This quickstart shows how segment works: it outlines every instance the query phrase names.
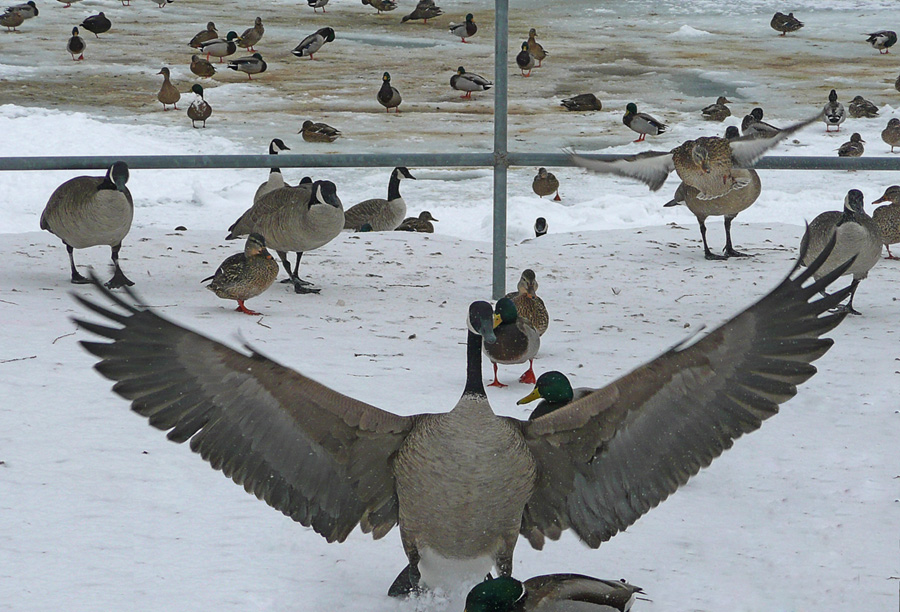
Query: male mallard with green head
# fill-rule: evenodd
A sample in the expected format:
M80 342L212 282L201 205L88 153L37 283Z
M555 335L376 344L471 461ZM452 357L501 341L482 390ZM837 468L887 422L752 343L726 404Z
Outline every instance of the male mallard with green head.
M196 128L196 121L202 121L204 129L206 126L206 120L212 115L212 109L210 104L205 100L203 87L197 83L191 86L191 90L195 95L194 101L192 101L187 110L187 116L192 120L192 128Z
M523 317L519 317L516 306L510 298L504 297L498 300L495 306L494 323L494 331L496 341L484 343L484 352L492 363L494 374L494 381L488 386L503 387L508 386L500 383L497 376L498 364L511 365L529 362L529 369L519 378L519 382L532 384L536 381L533 369L533 360L540 347L540 335L532 323Z
M201 43L199 47L201 54L206 54L207 61L211 55L219 58L219 63L222 63L224 57L234 54L237 49L238 35L233 31L229 31L224 39L220 38L211 39Z
M516 405L523 405L539 399L543 399L529 416L529 420L534 420L552 412L572 402L587 396L598 389L583 387L573 389L569 380L564 374L558 371L548 371L539 376L531 393L518 401Z
M493 86L493 82L475 73L467 72L463 66L459 66L455 75L451 76L450 81L450 85L453 89L466 92L461 98L470 99L472 92L479 91L486 91Z
M298 57L308 57L314 61L314 53L318 52L324 45L324 44L335 40L335 32L333 28L329 27L324 27L309 35L302 40L290 53Z
M383 72L382 84L376 96L377 101L389 112L391 108L394 108L396 113L399 113L399 106L402 101L402 98L397 88L391 86L391 75L387 72Z
M79 36L79 31L77 27L73 27L72 31L72 35L68 40L66 50L71 54L74 61L80 61L84 60L84 52L86 49L86 43L83 38Z
M824 105L823 110L822 119L826 125L826 132L830 131L830 127L835 126L839 132L840 126L846 119L846 113L843 105L838 101L838 97L836 90L832 89L828 96L828 102Z
M535 58L529 51L527 42L523 42L520 51L516 57L516 62L521 71L523 77L530 77L532 69L535 67Z
M213 292L219 298L237 301L238 307L234 310L250 315L259 315L260 313L248 309L243 302L263 293L273 284L278 274L279 268L278 264L266 248L264 237L257 233L251 233L246 241L244 251L227 257L213 275L203 279L201 283L212 281L206 288Z
M633 142L643 142L647 134L655 136L666 132L667 126L646 113L638 112L636 103L628 103L626 106L626 113L623 117L623 124L641 135Z
M873 220L878 228L884 245L887 250L887 259L900 259L890 253L890 245L900 243L900 186L894 185L887 188L881 198L873 202L873 205L884 202L889 202L889 204L876 208L872 215Z
M465 23L459 24L451 23L449 27L449 32L460 37L463 43L467 43L466 38L474 36L477 31L477 26L474 21L474 17L472 13L466 14Z
M887 30L881 30L876 32L867 34L866 42L870 43L872 47L878 50L880 54L889 54L889 48L896 44L898 38L896 32Z
M267 64L264 60L261 54L257 52L250 56L238 58L229 61L227 67L232 70L244 72L248 76L248 80L252 80L252 74L259 74L267 71Z
M528 579L524 583L511 577L503 576L493 579L489 574L485 581L472 588L466 599L465 612L608 612L628 612L642 589L623 581L605 580L578 574L549 574Z

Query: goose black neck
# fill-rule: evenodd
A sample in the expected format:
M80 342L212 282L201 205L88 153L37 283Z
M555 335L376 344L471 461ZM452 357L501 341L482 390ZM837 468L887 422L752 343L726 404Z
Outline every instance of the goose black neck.
M467 375L464 395L473 395L486 396L482 376L482 337L468 330L467 347Z
M270 170L270 174L275 173L281 174L281 169L278 167L272 167Z
M840 226L846 223L851 223L857 221L856 217L856 213L850 209L845 208L841 217L835 226Z
M116 184L112 181L109 172L97 188L99 190L116 190L117 188Z
M389 182L387 199L390 201L401 198L400 197L399 187L400 183L400 172L392 172Z

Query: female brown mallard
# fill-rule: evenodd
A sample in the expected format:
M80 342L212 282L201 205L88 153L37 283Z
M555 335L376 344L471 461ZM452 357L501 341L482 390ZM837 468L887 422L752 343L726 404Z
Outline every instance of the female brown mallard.
M870 118L877 117L879 113L878 107L870 101L866 100L863 96L857 95L850 102L848 106L849 116L852 118Z
M508 386L500 383L497 376L498 364L508 365L519 364L529 361L529 369L519 377L519 382L524 383L534 384L536 379L533 369L533 360L540 347L540 335L531 322L519 316L515 305L509 297L503 297L498 300L494 312L494 331L496 341L484 343L484 352L493 364L494 380L488 386L503 387Z
M398 7L394 0L361 0L363 5L370 5L375 8L378 14L394 10Z
M554 201L561 201L558 191L559 187L559 182L553 173L548 172L545 167L538 168L538 173L533 180L532 187L534 192L541 197L555 193Z
M423 211L416 217L408 217L402 221L400 225L395 229L398 231L405 231L425 233L434 233L434 226L432 222L438 222L439 220L433 217L429 211Z
M253 46L260 41L264 33L265 29L262 23L261 17L256 16L254 26L245 30L239 37L238 46L246 49L247 51L254 52Z
M298 133L302 134L303 140L308 142L327 143L333 142L341 136L341 132L337 129L324 123L318 123L310 120L303 121L301 129Z
M805 25L795 17L792 12L786 15L780 12L776 12L770 22L770 26L777 31L781 32L781 36L785 36L789 32L793 32L798 30Z
M541 336L546 332L549 324L549 315L543 300L536 294L538 287L534 270L525 268L517 284L517 291L508 293L505 297L511 300L515 306L519 317L526 318Z
M707 120L718 121L724 121L727 117L731 116L731 110L725 105L731 102L724 96L719 96L716 101L716 102L701 109L702 117Z
M158 100L164 105L164 111L170 110L166 107L171 104L176 111L177 109L177 102L181 96L179 90L170 82L170 69L167 67L163 67L157 74L163 75L164 79L160 89L157 95Z
M206 288L214 292L217 297L237 301L238 306L235 310L250 315L259 315L260 313L247 309L244 302L263 293L273 284L278 274L279 266L266 248L264 237L257 233L251 233L246 241L244 251L227 257L213 275L202 280L201 283L212 281Z
M436 6L434 0L419 0L416 7L412 12L401 19L401 23L405 23L412 20L422 20L423 24L427 24L427 20L442 15L443 13L441 8Z
M900 259L890 253L890 245L900 243L900 186L894 185L887 188L882 197L872 203L876 204L888 201L889 204L875 208L872 217L881 234L883 243L887 250L887 259Z
M881 134L882 140L887 144L891 146L891 151L893 154L895 146L900 146L900 119L896 118L891 118L886 127Z
M825 252L806 272L792 268L787 278L759 301L710 332L675 347L593 393L532 422L495 415L486 396L482 374L482 344L495 342L490 304L475 301L468 309L466 384L452 411L430 404L420 405L419 414L401 417L335 391L248 348L237 351L134 304L136 296L123 299L97 288L115 309L75 296L105 323L76 322L103 342L83 342L84 349L99 357L96 370L118 383L112 388L174 442L191 441L191 449L261 500L332 542L343 542L357 526L381 539L398 523L408 563L390 591L400 595L430 585L452 559L477 563L482 576L495 564L501 576L512 575L514 550L521 533L537 549L569 529L592 549L615 536L680 488L744 434L755 431L817 371L811 364L829 350L833 340L821 337L837 326L846 315L825 313L847 290L819 299L840 271L811 283L810 277L830 253ZM398 403L419 398L395 384ZM434 576L422 575L423 559L435 561Z
M529 52L534 58L538 62L536 66L538 68L542 66L542 60L546 58L549 54L542 46L541 44L536 41L536 28L530 28L527 43Z
M569 98L563 99L560 104L570 111L589 111L602 109L602 102L592 93L587 93L583 94L579 94Z
M195 54L191 58L190 71L196 75L202 77L211 77L215 74L216 70L215 66L207 60Z
M188 106L187 115L191 120L193 129L198 127L194 124L198 121L202 121L204 129L206 126L206 120L212 115L212 109L210 104L205 100L203 87L199 84L195 84L191 87L191 91L196 94L195 100Z
M768 150L785 138L819 119L820 115L816 116L783 129L773 137L762 139L740 139L730 140L719 137L703 137L685 142L669 152L651 152L637 156L609 162L589 159L573 154L572 159L575 164L597 173L611 173L636 179L645 183L654 191L662 187L670 172L674 169L684 183L698 190L697 197L701 199L717 198L734 189L739 189L751 184L747 178L733 175L733 168L750 168Z
M6 27L8 32L17 32L17 27L23 24L26 19L24 12L8 10L0 15L0 26Z
M859 157L863 155L864 151L864 141L859 133L853 133L851 136L849 141L842 144L838 150L838 155L841 157Z
M218 38L218 33L214 22L210 21L207 24L206 28L195 35L188 44L190 47L199 49L202 45L202 43L213 40Z

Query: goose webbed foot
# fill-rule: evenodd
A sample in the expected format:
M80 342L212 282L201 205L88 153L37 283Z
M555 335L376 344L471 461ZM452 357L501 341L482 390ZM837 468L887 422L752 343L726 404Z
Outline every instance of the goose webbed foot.
M732 248L726 248L724 252L726 257L752 257L753 255L737 251Z
M122 269L117 268L112 278L103 285L109 289L115 289L127 286L133 286L134 282L127 278L121 270Z
M71 278L71 284L89 284L92 282L77 271L73 270Z
M861 315L862 313L858 311L850 304L842 304L830 310L829 312L834 313L847 313L853 315Z
M292 284L296 285L299 284L304 286L308 286L314 284L299 278L287 278L280 281L280 283L285 284Z
M420 575L418 569L414 569L408 564L398 575L388 590L389 597L402 597L420 593L421 591L419 584Z
M719 255L714 253L708 249L706 249L705 254L705 259L710 260L726 260L729 258L725 255Z
M298 278L294 280L294 287L295 293L300 294L316 294L320 293L321 289L312 287L312 283L311 283Z

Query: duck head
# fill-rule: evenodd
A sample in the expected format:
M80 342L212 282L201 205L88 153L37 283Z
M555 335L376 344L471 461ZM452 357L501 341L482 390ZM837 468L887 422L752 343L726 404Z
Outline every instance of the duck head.
M522 51L527 51L528 49L528 45L527 41L525 42L523 42L521 48Z
M526 404L538 399L543 399L551 403L560 404L565 404L571 402L574 397L574 392L569 380L564 374L558 371L550 371L544 373L537 379L535 387L531 393L517 402L517 405L521 405Z
M875 204L887 201L891 202L892 204L896 204L900 203L900 186L894 185L887 188L884 193L882 197L872 203Z
M240 40L240 39L236 32L232 31L229 31L226 36L226 40L229 41Z
M436 222L440 221L433 217L429 211L422 211L419 215L419 219L423 221L432 221Z
M391 79L390 75L388 72L384 72L382 78L383 82L390 83Z
M733 126L728 126L725 133L724 138L728 140L731 140L740 136L737 126Z
M493 310L488 302L484 301L476 301L469 305L467 323L467 327L471 333L481 336L486 343L492 343L496 341L496 337L493 330L494 326L493 321Z
M635 103L628 103L626 106L626 115L632 115L637 113L637 107Z
M515 609L516 604L525 596L526 592L523 584L514 578L502 576L494 579L490 578L475 586L467 595L465 607L465 612L504 612Z
M709 162L709 152L706 146L698 144L691 149L691 156L694 163L706 173L710 173L711 170Z
M78 36L79 34L78 28L77 27L73 27L72 31L72 35L74 36Z
M724 96L719 96L716 101L716 104L721 105L727 104L728 103L732 103Z
M860 137L862 136L858 133L853 133L850 138L851 143L852 142L858 142L865 143L865 141Z
M466 72L463 66L459 66L457 70L457 75L462 75Z
M493 327L495 328L502 324L511 324L516 322L518 315L515 305L510 298L503 297L496 302L493 318Z
M170 75L170 69L166 67L164 67L156 74L161 75L163 75L167 79Z
M752 109L750 113L751 116L757 121L762 121L763 115L763 110L761 107L757 107L753 109Z
M536 297L536 292L538 288L538 283L537 283L534 271L530 269L527 269L523 271L517 286L518 292L526 295L527 297L532 298Z
M468 23L473 22L474 18L474 17L472 13L468 13L465 18L466 23Z
M331 42L335 40L335 31L330 27L324 27L316 32L325 39L325 42Z
M837 102L837 95L836 90L832 89L829 94L828 97L829 103L833 103Z
M263 253L266 253L266 249L264 236L258 233L251 233L248 237L245 246L245 256L250 257L257 256Z
M197 95L202 99L204 95L203 92L203 87L199 84L195 84L191 86L191 91Z

